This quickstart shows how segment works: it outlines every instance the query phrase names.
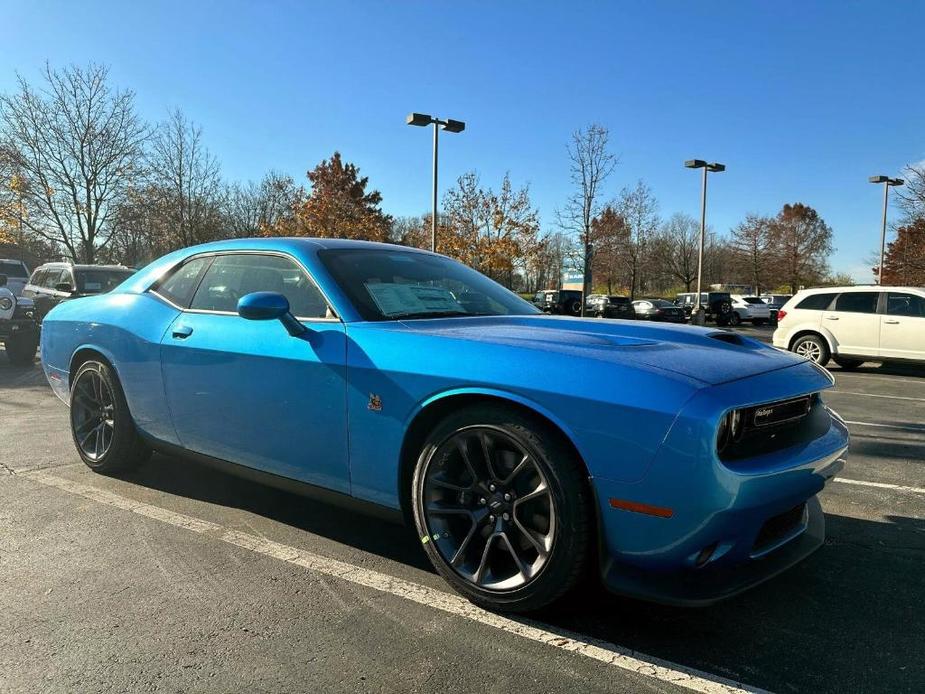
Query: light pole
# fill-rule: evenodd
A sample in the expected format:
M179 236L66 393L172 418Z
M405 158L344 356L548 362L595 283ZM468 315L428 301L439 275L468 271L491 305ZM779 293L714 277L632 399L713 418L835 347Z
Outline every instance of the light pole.
M716 163L709 163L703 160L695 159L686 161L684 167L695 169L699 168L703 169L702 180L701 213L700 235L699 242L696 299L696 303L692 309L691 324L704 325L705 318L701 302L702 280L702 268L704 249L707 182L707 172L723 172L726 168L724 164Z
M438 134L440 128L452 133L462 132L465 128L465 122L451 119L442 120L427 114L412 113L407 116L406 121L408 125L424 127L432 124L434 128L433 133L433 170L431 244L431 250L436 252L437 222L438 166Z
M884 183L883 208L878 273L878 284L883 285L883 274L885 247L885 239L887 219L888 197L889 187L900 186L904 184L904 179L894 178L892 179L887 176L880 175L869 177L869 182L876 184Z

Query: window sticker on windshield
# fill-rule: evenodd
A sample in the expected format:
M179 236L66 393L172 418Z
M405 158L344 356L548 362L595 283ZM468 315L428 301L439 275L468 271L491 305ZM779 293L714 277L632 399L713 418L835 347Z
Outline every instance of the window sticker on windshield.
M458 303L453 295L449 290L439 287L406 284L384 283L365 283L367 290L381 312L384 316L394 316L406 314L454 311L464 312L464 308Z

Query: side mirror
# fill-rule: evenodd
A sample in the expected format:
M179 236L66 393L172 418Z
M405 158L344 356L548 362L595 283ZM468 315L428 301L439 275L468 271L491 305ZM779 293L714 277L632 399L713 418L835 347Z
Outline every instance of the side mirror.
M250 320L279 320L292 336L297 336L306 332L307 328L303 325L291 314L288 299L279 292L253 292L240 298L237 305L238 314L243 318Z
M69 293L73 293L73 289L72 285L68 282L57 283L54 287L56 291L71 294Z

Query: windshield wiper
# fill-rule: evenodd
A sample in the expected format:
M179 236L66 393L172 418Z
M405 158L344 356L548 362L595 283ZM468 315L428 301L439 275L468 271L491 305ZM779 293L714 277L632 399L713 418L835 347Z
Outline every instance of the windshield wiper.
M430 318L462 317L475 316L495 315L490 313L480 313L452 310L454 311L424 311L393 314L388 318L395 319L407 319Z

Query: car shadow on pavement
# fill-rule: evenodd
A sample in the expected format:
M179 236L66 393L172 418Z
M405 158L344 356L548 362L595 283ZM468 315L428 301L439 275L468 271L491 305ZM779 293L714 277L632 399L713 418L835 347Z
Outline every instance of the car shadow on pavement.
M827 514L827 544L808 559L782 575L736 598L705 608L677 608L661 606L611 595L590 574L581 588L555 606L523 620L592 640L604 640L649 655L774 691L857 692L925 691L925 663L920 650L925 638L925 520L895 516L879 522ZM368 516L245 480L180 459L155 454L151 462L122 479L167 493L236 508L426 571L433 572L411 529L395 524L377 523L372 533Z
M369 532L370 516L272 487L252 482L191 461L155 453L150 461L136 470L118 475L121 479L163 492L220 505L238 508L341 543L421 569L434 572L411 529L396 523L383 522L377 523L375 532Z

